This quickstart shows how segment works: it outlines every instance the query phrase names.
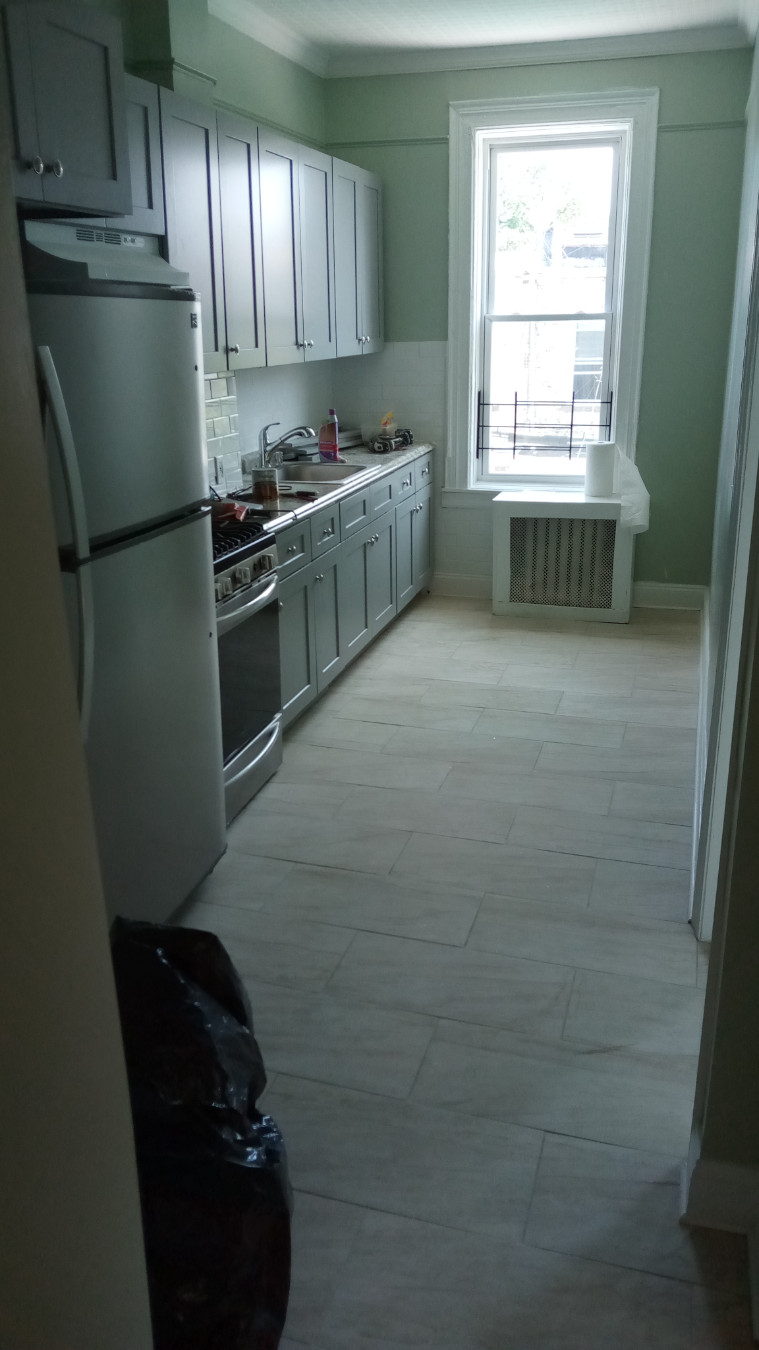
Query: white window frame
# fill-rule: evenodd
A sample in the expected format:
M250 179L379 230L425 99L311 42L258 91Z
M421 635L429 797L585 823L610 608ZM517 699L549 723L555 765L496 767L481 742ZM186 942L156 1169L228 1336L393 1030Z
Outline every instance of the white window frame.
M485 188L491 146L508 138L585 136L600 132L620 137L619 264L620 321L616 335L613 439L628 457L635 459L652 220L659 89L633 90L450 103L448 426L445 491L491 493L509 485L545 488L559 484L580 490L583 482L575 473L549 479L543 474L482 478L476 456L477 392L481 386L483 289L485 282L486 199Z

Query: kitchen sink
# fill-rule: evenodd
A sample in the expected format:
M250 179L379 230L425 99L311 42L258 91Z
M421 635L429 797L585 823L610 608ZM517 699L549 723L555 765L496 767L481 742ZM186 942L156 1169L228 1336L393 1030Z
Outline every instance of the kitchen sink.
M365 472L364 466L351 465L342 463L286 463L278 469L278 479L284 483L311 482L317 483L324 482L334 482L346 479L356 474Z

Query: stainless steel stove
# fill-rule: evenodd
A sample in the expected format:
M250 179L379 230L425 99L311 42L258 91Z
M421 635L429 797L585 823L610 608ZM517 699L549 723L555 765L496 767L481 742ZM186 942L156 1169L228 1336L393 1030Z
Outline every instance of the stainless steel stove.
M212 531L214 580L218 639L226 815L228 824L273 774L282 761L282 717L279 654L279 613L276 540L260 521L234 520L214 523Z

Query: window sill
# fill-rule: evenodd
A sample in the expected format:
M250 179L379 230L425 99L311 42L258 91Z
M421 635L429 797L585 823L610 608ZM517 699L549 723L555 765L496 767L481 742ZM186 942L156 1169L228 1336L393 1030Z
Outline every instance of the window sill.
M442 491L442 509L459 508L487 508L495 501L536 508L536 514L554 515L570 510L572 514L583 514L589 517L617 515L621 506L621 499L618 494L607 497L586 497L583 482L576 485L557 485L542 487L531 484L517 484L507 486L479 484L465 489L444 487Z

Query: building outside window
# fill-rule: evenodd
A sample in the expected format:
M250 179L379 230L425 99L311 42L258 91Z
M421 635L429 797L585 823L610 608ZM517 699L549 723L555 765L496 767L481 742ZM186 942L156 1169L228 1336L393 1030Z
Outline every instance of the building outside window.
M640 383L651 214L658 94L649 90L606 95L451 105L451 242L449 312L449 449L446 482L447 488L496 488L510 482L572 485L583 477L586 442L611 439L634 459Z

